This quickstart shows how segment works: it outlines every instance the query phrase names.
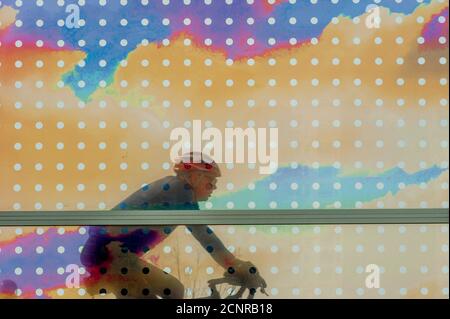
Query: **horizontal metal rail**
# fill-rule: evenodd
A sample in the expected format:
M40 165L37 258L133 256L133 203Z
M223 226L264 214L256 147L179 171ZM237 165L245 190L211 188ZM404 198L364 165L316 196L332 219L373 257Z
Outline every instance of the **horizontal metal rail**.
M131 226L144 225L177 225L196 224L219 225L292 225L301 224L306 225L335 224L449 224L449 209L327 209L305 210L273 210L202 210L198 211L186 210L119 210L97 211L8 211L0 212L0 226L79 226L102 225L127 225Z

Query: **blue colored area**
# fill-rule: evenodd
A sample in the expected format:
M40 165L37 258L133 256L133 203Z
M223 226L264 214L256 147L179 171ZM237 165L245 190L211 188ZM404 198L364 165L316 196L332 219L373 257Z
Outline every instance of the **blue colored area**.
M80 50L86 53L83 66L78 65L70 72L62 77L65 83L71 87L79 98L86 101L98 87L99 81L104 80L108 86L112 83L114 73L121 61L145 39L150 43L160 40L170 35L170 29L161 24L161 18L156 10L142 7L139 1L130 1L126 7L120 6L119 1L108 1L107 6L100 6L98 1L86 1L85 5L80 8L80 18L85 21L85 25L79 28L58 27L58 20L65 20L70 14L65 12L66 6L77 3L77 1L66 1L64 6L57 6L55 2L45 2L44 7L37 7L35 1L23 1L22 7L16 7L14 0L5 0L2 5L8 5L19 11L16 19L23 21L23 26L19 28L15 27L9 37L20 39L22 35L31 35L34 39L52 43L53 48L58 40L63 40L65 44L64 49ZM45 24L41 27L36 26L35 20L42 19ZM108 23L104 26L100 26L99 19L105 19ZM103 68L99 64L100 60L105 60L108 64ZM148 25L144 26L140 21L145 17L148 21ZM99 45L99 40L104 40L108 43L103 47ZM121 25L121 21L125 17L127 21L126 26ZM120 44L124 38L127 42L126 47ZM79 40L84 40L85 44L81 46Z
M375 4L387 8L392 12L405 14L411 14L420 4L414 0L406 0L402 1L394 0L383 0L377 1L365 0L361 0L356 3L350 0L343 1L341 0L334 4L330 1L318 1L314 4L309 1L298 1L294 4L286 3L280 4L271 15L278 21L272 26L266 23L260 25L262 26L256 29L257 37L263 39L273 37L279 41L287 41L293 37L299 42L320 36L325 27L330 23L333 17L344 16L353 18L365 14L369 5ZM288 23L291 17L295 17L297 22L293 24ZM317 24L311 24L311 18L317 18ZM428 4L432 0L423 0L422 4Z
M270 202L275 201L279 209L291 209L291 202L296 201L299 209L311 209L315 201L320 202L320 208L326 208L332 205L338 200L341 204L341 208L354 208L357 202L368 202L385 196L389 193L395 195L399 190L399 184L403 183L405 187L428 182L440 176L447 169L442 169L436 166L410 174L399 168L393 168L379 175L371 176L341 176L338 169L331 167L326 167L315 169L305 166L299 166L295 168L281 168L274 174L255 183L254 190L245 189L218 197L211 200L214 209L227 209L227 202L234 202L234 209L248 209L248 204L251 200L256 204L255 209L270 209ZM314 183L318 183L320 187L316 190L312 188ZM357 183L361 183L362 189L354 188ZM341 188L335 189L334 184L339 183ZM293 183L297 183L297 188L290 188ZM383 188L377 188L378 183L383 183ZM275 190L270 189L271 184L276 186Z
M49 230L46 234L42 235L30 234L23 238L17 238L12 245L2 246L2 253L0 253L0 282L6 280L11 280L17 284L17 287L25 291L33 290L38 288L43 289L53 288L58 286L63 287L68 273L59 273L57 268L62 268L65 270L67 266L71 264L80 265L80 258L79 247L83 245L86 240L86 236L75 233L60 235L56 232L56 227ZM36 275L36 267L40 267L44 270L42 275ZM44 250L40 255L35 251L37 246L42 246ZM14 247L20 247L24 250L19 254L13 251ZM58 247L64 247L64 252L58 252ZM33 238L31 246L30 244L29 237ZM21 273L15 274L20 269Z

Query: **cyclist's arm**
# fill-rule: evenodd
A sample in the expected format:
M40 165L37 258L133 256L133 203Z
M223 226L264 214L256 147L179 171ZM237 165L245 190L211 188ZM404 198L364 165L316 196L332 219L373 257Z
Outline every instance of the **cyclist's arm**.
M191 232L193 236L197 239L202 246L204 248L208 251L213 259L224 268L227 268L234 265L237 260L235 256L231 254L221 241L212 231L207 225L186 225Z

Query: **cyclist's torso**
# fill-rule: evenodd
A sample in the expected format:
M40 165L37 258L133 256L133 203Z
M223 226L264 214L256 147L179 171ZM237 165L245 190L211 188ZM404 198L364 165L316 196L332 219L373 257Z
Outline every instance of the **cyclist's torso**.
M176 176L168 176L149 184L148 184L132 194L113 208L113 210L169 210L192 209L198 209L198 204L194 200L194 196L191 186Z
M89 228L89 238L85 245L82 255L82 261L86 266L93 265L97 265L108 259L109 255L106 248L108 244L114 241L120 242L122 249L140 255L145 253L167 237L175 229L176 225L170 226L129 227L111 226L97 226ZM199 206L194 200L194 194L190 186L181 179L175 176L168 176L150 184L146 185L132 194L113 208L113 210L198 210Z

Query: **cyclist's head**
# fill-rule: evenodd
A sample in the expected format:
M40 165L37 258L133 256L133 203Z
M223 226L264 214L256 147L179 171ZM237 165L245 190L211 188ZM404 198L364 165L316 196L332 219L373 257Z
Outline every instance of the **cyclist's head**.
M196 152L190 152L177 159L174 166L174 170L178 177L182 178L189 183L193 190L197 201L204 201L208 199L216 188L217 178L221 176L221 173L219 168L212 158L204 154Z

